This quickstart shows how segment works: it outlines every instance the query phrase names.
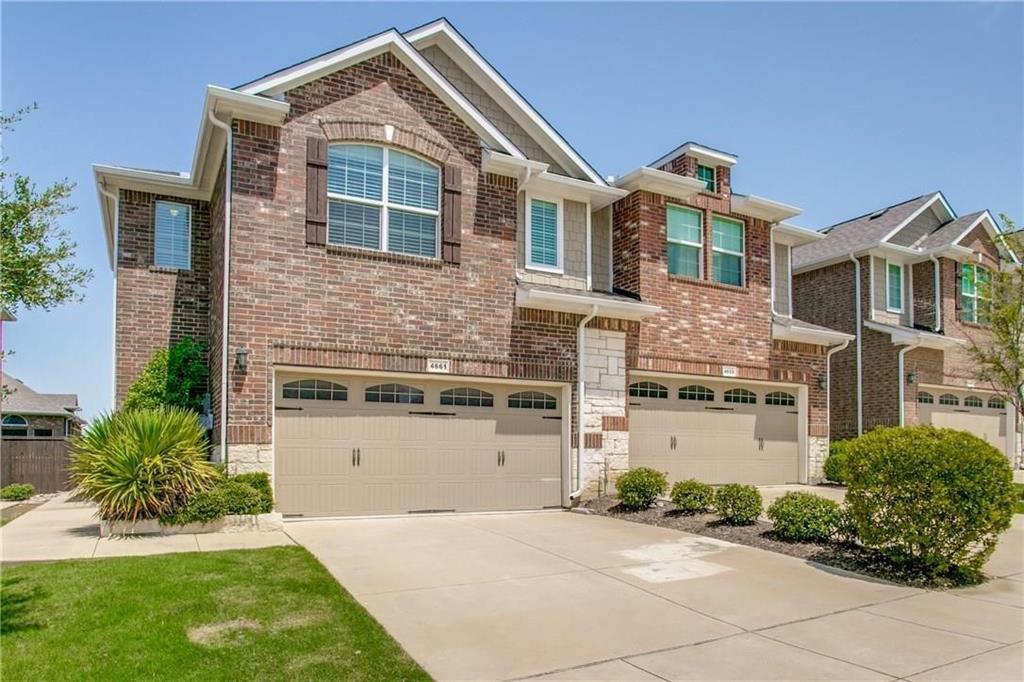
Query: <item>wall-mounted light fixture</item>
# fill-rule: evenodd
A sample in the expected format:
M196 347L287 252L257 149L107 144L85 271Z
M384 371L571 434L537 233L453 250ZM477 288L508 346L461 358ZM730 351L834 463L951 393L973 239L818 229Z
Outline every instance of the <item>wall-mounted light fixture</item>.
M818 378L817 384L820 390L825 390L828 386L828 380L826 376L823 375Z
M906 380L908 384L912 385L916 383L918 379L918 375L916 371L912 371L907 374Z
M247 358L250 351L246 347L236 349L235 354L236 362L236 366L240 371L244 372L247 370L248 362Z

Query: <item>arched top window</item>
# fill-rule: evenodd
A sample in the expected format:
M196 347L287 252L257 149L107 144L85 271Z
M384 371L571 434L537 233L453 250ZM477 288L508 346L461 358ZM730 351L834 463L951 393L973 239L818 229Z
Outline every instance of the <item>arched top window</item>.
M756 394L746 389L740 388L736 388L725 391L724 398L725 402L729 403L750 404L756 404Z
M649 381L641 381L629 385L629 393L630 397L646 398L667 399L668 393L667 387L658 383Z
M557 402L554 396L544 393L535 391L525 391L508 395L508 407L515 409L534 409L553 410L557 408Z
M917 402L923 404L934 404L934 399L933 395L927 392L920 391L917 395Z
M319 400L330 401L347 401L347 387L337 383L325 380L303 379L285 383L282 388L282 398L289 399Z
M982 399L976 396L968 396L964 399L963 403L965 407L979 408L984 407L984 403Z
M365 402L372 403L391 403L414 404L424 404L424 394L422 390L408 385L392 383L371 386L366 388L364 396Z
M2 420L2 435L8 437L27 437L28 433L28 423L26 419L19 415L10 414L4 416Z
M992 409L998 409L1000 410L1005 409L1005 403L1003 399L997 396L994 396L989 399L988 403L988 407Z
M678 397L680 400L711 401L715 400L715 392L703 385L689 385L680 388L678 392Z
M493 407L493 394L471 387L458 387L441 391L440 396L440 405L483 407Z
M952 394L942 394L939 399L939 404L949 406L959 406L960 402L958 397Z
M328 149L327 187L328 199L328 243L434 258L438 257L438 226L440 213L441 171L439 167L416 156L391 148L373 145L344 143L330 145Z
M788 406L795 406L795 396L786 392L779 391L768 393L765 397L765 405Z

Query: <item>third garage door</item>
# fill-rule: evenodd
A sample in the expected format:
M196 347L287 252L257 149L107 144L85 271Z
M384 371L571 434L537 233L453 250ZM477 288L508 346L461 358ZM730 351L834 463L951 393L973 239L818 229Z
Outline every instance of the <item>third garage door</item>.
M799 420L796 389L762 384L733 383L681 378L637 377L630 386L630 468L645 466L665 472L671 482L692 478L713 484L735 483L766 484L794 483L799 481Z
M921 423L970 432L985 440L1005 454L1007 446L1007 427L1005 403L999 397L940 387L927 387L919 390L917 399L919 419Z

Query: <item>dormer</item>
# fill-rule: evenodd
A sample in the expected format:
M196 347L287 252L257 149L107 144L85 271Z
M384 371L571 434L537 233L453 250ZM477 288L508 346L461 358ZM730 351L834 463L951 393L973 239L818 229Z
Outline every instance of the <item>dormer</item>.
M731 194L731 169L739 159L735 155L690 141L683 144L668 154L648 165L653 168L696 179L703 183L702 192L726 197Z

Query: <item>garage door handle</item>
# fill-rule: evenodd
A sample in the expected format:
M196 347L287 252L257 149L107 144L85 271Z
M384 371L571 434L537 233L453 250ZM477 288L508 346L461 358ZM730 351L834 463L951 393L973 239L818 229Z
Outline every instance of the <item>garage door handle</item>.
M352 455L351 464L354 468L356 465L356 449L352 447Z
M361 466L361 448L356 448L356 464L357 466Z

